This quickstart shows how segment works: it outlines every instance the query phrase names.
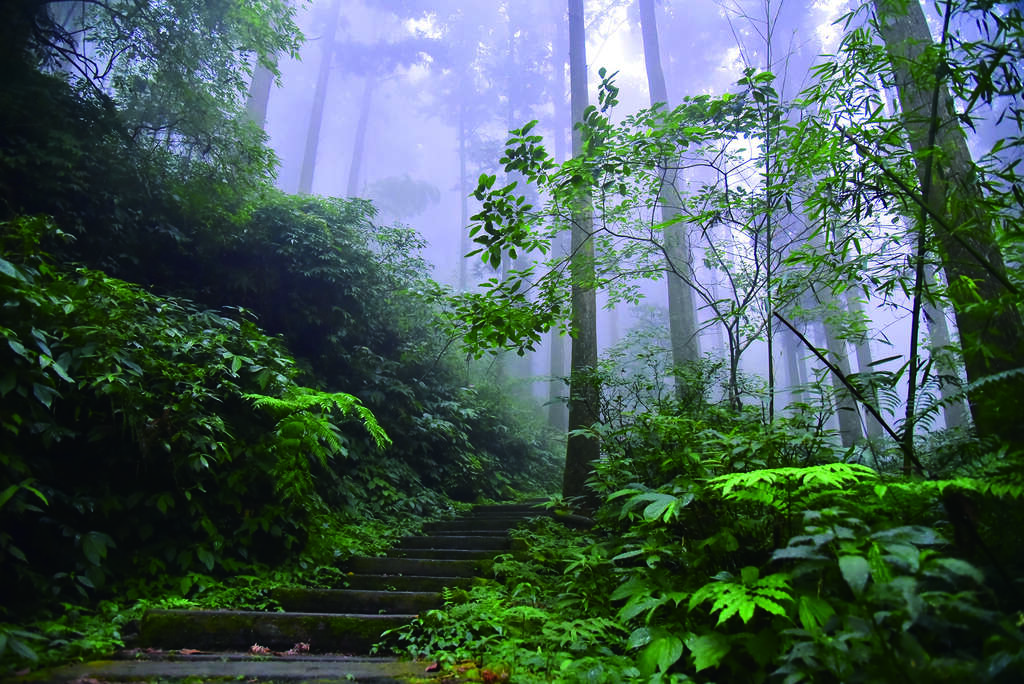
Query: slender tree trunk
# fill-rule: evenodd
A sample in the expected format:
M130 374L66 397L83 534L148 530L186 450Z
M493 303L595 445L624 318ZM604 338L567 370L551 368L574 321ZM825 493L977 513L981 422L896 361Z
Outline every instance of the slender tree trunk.
M247 97L246 110L250 119L262 128L265 128L269 98L274 78L273 73L265 66L257 64L254 70Z
M951 341L944 310L926 299L924 305L925 316L929 331L929 351L935 368L939 376L939 384L940 396L943 401L943 413L947 428L960 428L968 425L968 415L962 398L952 398L960 391L959 382L959 367L949 349ZM958 378L954 382L951 378Z
M467 173L468 139L466 106L464 102L459 106L459 188L460 196L459 251L458 257L459 269L459 292L466 292L468 288L468 260L465 256L471 250L468 229L468 197L469 193Z
M311 194L318 149L319 140L334 49L334 45L341 7L341 0L335 0L330 10L326 30L322 37L323 43L317 81L309 120L298 189L298 194Z
M984 214L982 192L974 177L974 166L947 86L933 77L939 71L930 52L933 45L924 13L917 1L893 0L873 0L879 20L877 24L891 62L900 99L903 123L915 158L921 187L931 190L925 199L931 216L941 217L941 221L932 221L959 331L968 382L974 383L986 377L1019 368L1023 355L1024 326L1016 306L999 302L1006 294L1004 261L988 217ZM1018 375L979 387L968 395L977 431L1018 447L1024 444L1024 378ZM928 148L933 139L936 154Z
M666 254L670 336L673 364L677 369L700 358L700 354L693 289L687 281L692 281L694 275L690 247L685 224L679 220L680 212L675 185L675 172L665 172L658 200L661 207L662 220L666 223L664 245ZM653 0L639 0L639 4L645 61L651 104L668 103L667 89L661 61L657 26ZM681 398L686 392L678 374L676 380L676 392Z
M568 57L568 42L566 16L564 12L559 12L557 3L552 6L556 30L553 54L554 92L553 101L553 143L555 162L560 164L566 160L566 131L571 121L571 113L566 93L565 73ZM568 410L565 398L566 385L563 379L567 376L567 339L554 329L549 334L550 358L550 377L548 403L548 422L555 429L563 432L568 430ZM554 240L553 249L556 259L568 256L567 236L563 230Z
M853 341L859 372L863 374L871 373L873 360L870 348L870 342L867 333ZM884 430L876 418L865 411L867 436L873 440L881 438L884 434ZM871 320L865 316L862 303L853 296L847 296L846 301L849 312L863 320ZM881 410L878 401L878 393L873 387L865 390L864 394L873 404L877 409Z
M843 384L834 374L830 374L830 379L836 395L836 414L839 425L840 438L844 447L849 447L863 438L859 411L855 401ZM833 326L823 320L822 325L824 337L831 361L847 378L851 373L851 369L845 340L839 338Z
M790 403L802 401L803 397L803 388L807 382L807 371L805 359L802 351L803 347L798 338L787 329L783 328L780 332L780 339L786 370Z
M362 162L365 152L367 130L372 101L372 96L376 81L368 75L365 80L360 112L354 139L353 150L346 193L348 197L356 197L359 192L359 185Z
M596 292L593 286L595 271L592 232L592 201L589 188L581 189L575 204L572 220L570 272L572 277L571 316L574 336L571 351L571 377L569 407L569 436L567 442L566 464L563 481L563 496L568 497L586 497L585 483L600 452L599 442L595 438L572 433L577 430L588 429L598 421L599 389L593 374L597 366ZM579 124L588 105L587 76L583 0L568 0L569 47L572 121ZM574 128L572 139L572 154L577 157L583 153L582 134L578 128Z

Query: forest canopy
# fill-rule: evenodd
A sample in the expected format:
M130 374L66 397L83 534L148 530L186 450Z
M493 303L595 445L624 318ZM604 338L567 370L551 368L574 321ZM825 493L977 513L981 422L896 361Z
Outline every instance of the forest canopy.
M825 3L761 0L714 4L622 0L500 3L242 0L15 0L0 30L0 293L0 674L34 663L110 653L147 606L268 608L268 586L319 582L355 553L375 553L425 520L474 501L544 494L553 513L517 532L519 552L495 560L494 575L390 634L387 647L456 668L467 660L515 681L943 681L1012 682L1023 672L1024 274L1021 269L1024 19L1020 2L871 0L820 20ZM587 64L595 45L616 45L618 64ZM459 257L450 274L430 262L442 252ZM432 246L413 223L442 235Z

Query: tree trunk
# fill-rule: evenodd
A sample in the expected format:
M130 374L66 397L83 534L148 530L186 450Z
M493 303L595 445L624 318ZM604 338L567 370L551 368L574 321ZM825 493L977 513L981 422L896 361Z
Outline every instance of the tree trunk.
M685 224L679 221L680 211L676 199L675 172L665 172L658 200L661 209L662 219L666 223L664 245L666 254L670 336L673 364L677 368L700 358L696 321L696 313L693 290L687 281L692 282L693 272L689 241ZM639 0L639 4L644 53L651 105L668 102L667 89L661 62L658 33L653 0ZM676 375L676 393L681 397L687 392Z
M835 391L836 400L837 416L841 441L844 447L849 447L863 438L859 411L856 403L839 378L834 374L830 374L831 383ZM830 359L843 375L848 377L851 373L851 369L848 355L846 351L846 341L838 337L833 326L822 320L824 336Z
M569 436L567 441L566 464L563 481L563 496L568 497L586 497L585 483L600 452L599 442L593 437L571 433L588 429L598 421L599 389L593 374L597 366L596 291L593 286L595 270L592 234L592 200L588 186L580 190L572 216L570 271L572 276L571 317L574 335L571 351L571 377L569 407ZM569 47L572 121L581 123L588 101L583 0L568 0ZM581 130L574 128L572 139L572 154L578 157L583 151Z
M866 332L863 336L859 337L853 341L857 360L858 370L860 374L868 374L872 372L872 357L869 338ZM883 428L876 418L865 411L866 429L867 436L873 440L881 438L884 432ZM871 320L865 316L862 303L854 297L848 295L846 298L847 308L851 314L863 320ZM864 394L867 399L872 402L874 407L880 411L877 392L873 387L865 390Z
M959 367L948 348L951 342L944 310L925 299L924 312L929 331L929 351L939 378L940 397L943 401L943 414L947 428L960 428L968 425L968 416L962 398L952 398L960 389L959 377L960 379ZM954 376L958 381L953 381Z
M554 76L553 97L553 145L555 162L560 164L566 160L566 131L571 121L571 114L566 93L565 72L568 56L567 26L564 12L558 12L558 4L553 4L553 20L556 27L555 42L553 48L553 72ZM549 334L550 360L550 375L548 403L548 422L556 431L565 432L568 428L568 413L565 398L565 383L563 379L567 374L567 339L556 329L552 329ZM568 255L566 235L563 230L555 239L553 245L554 256L559 259Z
M247 97L246 110L250 119L262 128L265 127L270 92L273 84L274 76L271 70L261 64L257 64L254 70Z
M365 78L363 96L361 102L360 113L355 134L346 195L349 197L357 197L359 190L360 173L365 149L366 136L375 80L370 75Z
M330 10L326 30L322 38L323 42L317 81L309 121L298 189L299 194L311 194L319 141L333 54L336 31L340 16L341 0L335 0Z
M780 341L786 368L786 374L788 385L788 391L790 403L803 401L803 389L807 382L808 378L802 343L793 333L783 326L779 333Z
M935 82L933 42L919 2L902 0L875 0L877 25L890 59L901 104L902 120L913 152L921 186L930 190L925 200L932 215L940 217L945 226L935 225L935 235L956 318L968 381L973 384L988 376L1016 369L1021 365L1024 330L1019 312L1013 305L997 305L1007 292L999 279L1005 279L1005 265L989 219L984 213L982 192L974 177L974 166L947 87L942 81ZM1024 377L1018 375L977 388L969 394L970 406L979 435L996 437L1013 446L1024 446ZM936 154L932 154L929 143L933 138Z
M464 102L459 106L459 189L460 195L459 252L458 256L459 270L459 292L466 292L468 288L468 260L465 255L471 251L468 229L468 197L469 193L467 172L468 140L468 133L466 119L466 106Z

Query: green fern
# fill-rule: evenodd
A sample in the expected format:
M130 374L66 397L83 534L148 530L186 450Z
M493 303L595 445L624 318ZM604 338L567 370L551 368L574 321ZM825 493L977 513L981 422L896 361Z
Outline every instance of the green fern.
M282 397L274 397L258 394L243 394L244 398L251 400L256 408L263 408L282 417L278 425L278 431L287 439L295 439L293 435L301 425L306 434L324 442L333 454L342 450L341 441L332 423L325 416L336 412L343 417L359 417L379 448L384 448L392 442L371 411L363 405L357 397L346 393L329 393L305 387L298 387Z
M779 508L791 505L790 496L801 496L830 489L846 489L869 480L876 480L879 476L876 471L864 465L852 463L831 463L807 467L787 467L755 470L750 472L733 473L712 478L708 483L711 488L729 500L757 502Z
M715 576L714 581L703 586L690 596L689 607L691 611L700 604L708 601L712 601L711 614L719 613L718 626L734 615L738 615L745 625L749 622L758 608L777 616L786 617L787 611L785 604L793 601L788 582L790 578L788 574L774 574L759 578L759 568L750 566L743 568L738 583L732 573L722 572Z

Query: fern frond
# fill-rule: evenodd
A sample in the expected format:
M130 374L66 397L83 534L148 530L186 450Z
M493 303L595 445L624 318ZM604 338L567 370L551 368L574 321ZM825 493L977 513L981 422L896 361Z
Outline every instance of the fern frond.
M783 492L790 494L799 489L801 494L828 489L844 490L854 485L879 478L878 473L868 466L854 463L830 463L807 467L788 467L764 469L741 473L733 473L712 478L708 483L711 489L716 490L726 499L755 502L778 506L784 503L782 496Z
M329 414L335 411L342 417L358 417L370 434L378 448L384 448L393 443L373 414L357 397L343 392L329 393L306 387L298 387L282 397L275 397L259 394L242 394L243 398L250 400L256 408L263 408L280 417L281 421L297 414L312 415L313 411ZM341 443L332 426L321 417L307 423L316 438L323 440L334 453L341 449Z

